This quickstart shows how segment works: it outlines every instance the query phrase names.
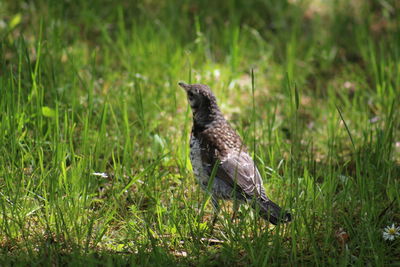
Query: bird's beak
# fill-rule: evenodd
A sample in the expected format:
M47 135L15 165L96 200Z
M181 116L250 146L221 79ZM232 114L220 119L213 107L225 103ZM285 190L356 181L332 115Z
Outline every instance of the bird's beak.
M185 91L188 91L190 88L191 87L187 84L183 82L179 82L178 85L182 87Z

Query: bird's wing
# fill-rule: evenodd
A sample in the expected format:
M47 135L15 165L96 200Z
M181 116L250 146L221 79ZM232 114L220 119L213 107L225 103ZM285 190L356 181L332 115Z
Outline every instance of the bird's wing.
M269 200L266 196L264 187L262 181L261 176L252 159L245 151L240 152L238 151L229 153L221 162L219 166L217 171L216 176L230 184L234 187L237 186L240 191L244 192L247 196L252 197L261 197L262 199Z

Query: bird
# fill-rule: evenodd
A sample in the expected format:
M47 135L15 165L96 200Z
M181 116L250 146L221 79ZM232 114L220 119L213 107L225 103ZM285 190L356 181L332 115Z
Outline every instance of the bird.
M250 203L253 208L259 211L260 216L274 225L291 221L291 213L282 210L280 206L275 203L267 197L261 176L257 168L246 147L240 137L225 118L218 106L216 97L208 86L203 84L187 84L182 81L177 84L185 90L189 104L192 110L193 124L190 136L190 159L194 175L200 185L200 187L211 195L212 204L217 211L219 211L219 200L232 200Z

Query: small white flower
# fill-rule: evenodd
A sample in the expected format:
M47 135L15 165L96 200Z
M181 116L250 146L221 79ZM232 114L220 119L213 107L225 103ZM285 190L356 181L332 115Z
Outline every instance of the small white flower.
M383 232L383 237L385 240L389 240L392 241L399 236L400 236L400 227L395 227L395 225L393 224L390 226L386 226Z
M149 80L147 79L149 78L139 73L135 73L134 75L137 79L145 81Z
M109 176L105 173L94 172L93 174L92 172L92 175L97 176L99 176L103 178L107 178Z
M220 78L220 74L221 74L219 69L215 69L213 72L215 78L218 79Z

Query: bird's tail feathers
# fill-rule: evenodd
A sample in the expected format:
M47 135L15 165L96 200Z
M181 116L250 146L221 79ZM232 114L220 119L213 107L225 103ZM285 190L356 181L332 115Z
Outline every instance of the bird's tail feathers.
M291 214L288 212L284 211L275 203L270 200L260 199L260 200L256 202L259 204L260 216L267 220L271 223L275 225L279 224L280 223L286 223L291 221Z

